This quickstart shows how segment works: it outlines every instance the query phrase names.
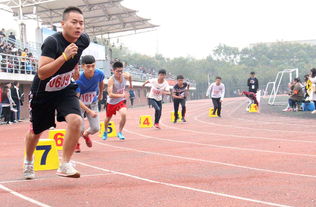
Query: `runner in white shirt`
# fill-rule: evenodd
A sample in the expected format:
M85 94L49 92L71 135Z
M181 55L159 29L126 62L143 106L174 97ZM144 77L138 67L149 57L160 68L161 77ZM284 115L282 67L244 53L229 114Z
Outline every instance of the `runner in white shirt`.
M223 83L220 81L222 81L221 77L216 77L216 78L215 82L210 85L206 93L206 96L209 97L210 95L213 103L214 109L213 114L214 116L216 111L219 118L220 116L221 118L221 106L224 98L225 92L225 87Z
M167 81L165 80L166 74L166 70L163 69L158 72L158 78L151 79L146 81L143 85L143 88L146 84L150 83L151 85L151 89L149 94L148 97L150 101L150 103L155 109L155 122L154 126L159 129L160 129L159 122L161 116L162 110L162 103L163 95L170 95L169 85Z

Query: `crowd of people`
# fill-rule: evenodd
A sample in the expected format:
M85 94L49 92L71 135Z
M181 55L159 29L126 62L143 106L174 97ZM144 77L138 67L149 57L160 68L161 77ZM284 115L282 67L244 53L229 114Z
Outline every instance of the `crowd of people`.
M283 110L284 112L297 111L312 111L311 114L316 114L316 68L312 68L314 69L311 69L310 73L305 75L304 77L304 81L303 82L299 79L301 78L296 78L291 82L288 84L289 92L288 106Z
M28 48L23 48L25 49L19 48L17 47L15 35L11 32L7 39L5 29L0 30L0 63L1 72L17 73L30 74L35 74L37 64L37 60L36 59L31 52L29 52Z
M19 86L19 82L15 81L13 84L9 82L2 85L0 85L0 95L1 93L0 100L0 120L2 120L0 124L11 124L15 123L20 122L21 105L22 106L23 105L24 95L20 90Z

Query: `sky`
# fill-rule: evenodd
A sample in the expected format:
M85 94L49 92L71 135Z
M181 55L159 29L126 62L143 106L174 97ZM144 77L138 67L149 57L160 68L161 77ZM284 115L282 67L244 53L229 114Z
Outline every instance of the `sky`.
M315 12L316 4L316 0L207 0L123 0L122 5L140 12L136 13L142 17L151 19L150 23L161 25L156 31L120 38L120 42L131 50L139 53L151 55L158 53L162 54L167 57L190 56L197 58L203 58L209 55L214 48L220 44L225 44L241 48L249 46L252 43L263 42L316 39Z
M119 38L119 42L132 51L153 56L158 53L170 58L182 56L189 56L197 58L204 58L209 55L216 46L220 44L224 44L241 48L249 46L250 43L281 41L299 40L316 39L315 12L316 4L316 0L193 0L123 0L122 5L138 11L138 15L142 17L151 19L150 22L160 26L155 31ZM17 29L17 24L10 21L0 21L0 27L10 28ZM29 37L34 37L36 25L33 24L28 31ZM1 12L2 19L6 19ZM112 40L116 43L116 38Z

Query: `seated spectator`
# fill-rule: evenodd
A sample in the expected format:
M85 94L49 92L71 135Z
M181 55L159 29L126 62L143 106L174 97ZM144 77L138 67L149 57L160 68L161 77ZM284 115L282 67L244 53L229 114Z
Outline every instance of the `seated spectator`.
M283 110L286 111L296 111L301 110L301 105L304 99L304 87L301 82L299 78L295 78L291 85L290 86L291 91L290 92L290 97L288 101L289 106L287 110Z

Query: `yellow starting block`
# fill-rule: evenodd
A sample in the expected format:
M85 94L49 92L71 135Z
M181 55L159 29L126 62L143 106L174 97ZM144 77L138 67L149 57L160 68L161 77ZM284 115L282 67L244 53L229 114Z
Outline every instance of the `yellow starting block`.
M117 134L115 124L113 121L110 121L108 125L108 130L107 128L108 136L109 137L117 137ZM102 137L105 130L104 127L104 122L100 122L100 126L99 137Z
M213 116L214 108L210 108L209 111L209 117L218 117L218 116L215 112L215 116L214 114Z
M177 122L182 122L182 113L178 111L178 118ZM171 112L170 121L173 122L174 122L175 118L174 112Z
M139 127L142 128L149 128L153 127L153 120L151 116L147 115L142 115L144 116L140 116L139 123Z
M62 150L63 148L64 137L66 132L66 130L64 129L55 129L53 130L49 130L49 139L51 139L55 140L55 142L57 150Z
M251 104L249 111L250 112L258 112L258 108L257 104Z
M59 165L59 159L57 149L55 143L55 141L51 139L40 139L37 146L36 147L34 153L34 169L35 171L46 170L53 170L58 169Z

